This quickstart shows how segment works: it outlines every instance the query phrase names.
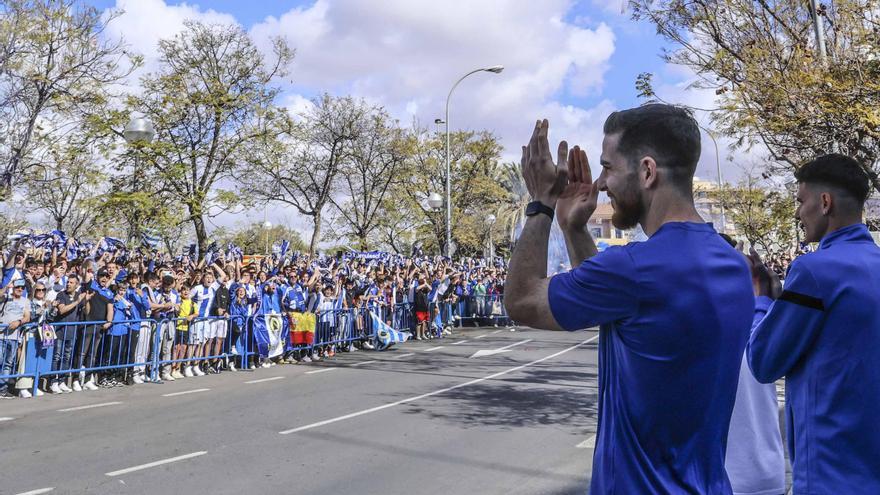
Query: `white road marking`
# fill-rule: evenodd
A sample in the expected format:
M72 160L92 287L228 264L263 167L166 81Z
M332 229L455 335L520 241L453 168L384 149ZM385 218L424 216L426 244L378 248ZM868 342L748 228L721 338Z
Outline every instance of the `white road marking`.
M489 335L487 334L484 334L474 337L476 339L480 339L484 338Z
M527 339L522 341L511 344L497 349L489 350L479 350L469 357L474 358L487 356L494 355L500 353L507 352L510 348L524 344L529 342L534 339Z
M498 333L502 331L501 329L497 330L496 330L492 332L490 332L490 335L493 335Z
M359 366L363 365L377 362L377 360L368 360L367 361L363 361L356 363L354 363L350 366Z
M393 357L392 359L400 359L414 355L414 353L406 353L404 354L398 355Z
M427 348L429 349L425 349L421 352L430 352L444 348L444 346L435 346L437 347Z
M592 435L585 440L577 445L576 444L576 448L583 449L594 449L595 445L596 435Z
M407 398L394 402L344 415L295 428L279 432L279 434L285 435L311 429L368 414L440 394L460 388L472 385L496 378L554 358L598 339L597 335L589 339L555 353L519 366L514 367L485 377L464 382L456 385L420 395Z
M285 377L283 376L276 376L272 377L247 381L243 382L246 384L252 384L270 381L282 379Z
M106 476L113 477L133 472L158 466L170 463L188 459L204 455L208 452L205 451L200 451L176 457L161 460L124 469L105 473Z
M203 388L199 389L195 389L184 391L166 394L161 395L164 397L170 397L183 395L202 392L208 391L211 389L206 388Z
M37 489L25 492L18 493L17 495L38 495L51 492L56 488L53 487L47 487L49 488L45 488Z
M0 422L9 421L14 420L16 418L10 417L0 417Z
M327 367L319 369L318 369L306 372L306 374L312 374L335 370L340 368L332 367Z
M470 341L466 339L464 340L463 340L451 343L451 345L459 345L467 342Z
M67 412L95 408L115 405L122 404L122 402L109 402L105 403L101 403L88 405L69 408L61 409L57 412Z

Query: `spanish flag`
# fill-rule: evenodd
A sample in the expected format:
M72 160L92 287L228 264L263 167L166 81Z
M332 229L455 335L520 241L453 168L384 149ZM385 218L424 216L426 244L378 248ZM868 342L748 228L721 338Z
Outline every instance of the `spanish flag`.
M316 324L316 317L314 313L308 313L292 312L290 315L290 343L293 348L307 347L313 344Z

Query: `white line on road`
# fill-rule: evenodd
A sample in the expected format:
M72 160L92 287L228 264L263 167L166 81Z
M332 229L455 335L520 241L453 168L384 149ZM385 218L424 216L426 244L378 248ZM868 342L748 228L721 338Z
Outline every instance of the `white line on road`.
M585 440L577 445L576 444L576 448L583 449L591 449L595 448L595 445L596 435L592 435Z
M476 339L480 339L484 338L489 335L487 334L484 334L474 337Z
M507 346L502 347L496 350L506 350L516 346L518 346L532 341L534 339L525 339L525 340L514 343Z
M276 380L282 379L285 377L283 376L276 376L272 377L260 379L247 381L243 382L246 384L252 384L259 383Z
M377 360L368 360L367 361L363 361L356 363L354 363L350 366L359 366L363 365L377 362Z
M598 339L597 335L589 339L555 353L519 366L480 378L424 394L407 398L394 402L325 420L292 429L279 432L279 434L285 435L315 428L375 412L440 394L460 388L472 385L496 378L554 358Z
M444 348L444 346L435 346L437 347L427 348L429 349L425 349L421 352L430 352Z
M470 341L466 339L464 340L463 340L451 343L451 345L459 345L467 342Z
M195 389L184 391L166 394L161 395L164 397L170 397L183 395L202 392L208 391L211 389L206 388L203 388L199 389Z
M25 492L18 493L17 495L38 495L51 492L56 488L53 487L47 487L49 488L45 488L37 489Z
M414 353L406 353L404 354L398 355L393 357L392 359L400 359L414 355Z
M120 470L106 473L104 475L112 477L158 466L170 463L197 457L208 453L205 451L200 451L176 457L165 459Z
M319 369L318 369L306 372L306 374L312 374L335 370L340 368L332 367L327 367Z
M498 333L502 331L501 329L497 330L496 330L492 332L490 332L490 335L493 335Z
M105 403L101 403L88 405L69 408L61 409L57 412L67 412L95 408L115 405L122 404L122 402L109 402Z
M506 352L511 348L520 345L527 343L534 339L527 339L522 341L511 344L497 349L489 350L479 350L469 357L472 358L490 356Z
M16 418L10 417L0 417L0 422L9 421L14 420Z

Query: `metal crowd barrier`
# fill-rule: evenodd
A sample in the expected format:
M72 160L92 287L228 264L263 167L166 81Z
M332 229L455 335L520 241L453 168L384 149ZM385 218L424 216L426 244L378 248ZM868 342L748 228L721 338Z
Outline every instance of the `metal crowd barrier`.
M412 303L405 302L392 305L373 305L356 308L321 311L317 313L286 313L265 315L197 318L192 319L170 318L113 321L59 322L41 325L30 323L12 331L5 325L0 325L0 381L10 382L10 392L25 389L35 395L41 380L65 380L70 376L84 384L86 377L102 373L126 380L134 372L159 382L160 373L178 368L185 363L218 362L238 359L241 369L247 369L252 359L269 357L269 347L284 356L293 351L310 352L323 346L354 344L375 339L376 333L370 311L397 330L415 332L417 323ZM461 327L464 322L499 324L510 322L502 305L502 296L466 296L454 303L440 302L430 304L429 328L438 338L446 327ZM264 333L255 331L260 326L269 329Z

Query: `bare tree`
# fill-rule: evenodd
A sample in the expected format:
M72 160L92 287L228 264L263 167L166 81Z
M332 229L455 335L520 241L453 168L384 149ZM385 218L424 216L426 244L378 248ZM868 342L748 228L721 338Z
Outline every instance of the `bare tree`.
M86 126L90 117L106 105L111 96L107 89L119 82L140 64L140 58L129 57L121 41L106 41L102 34L107 24L118 14L114 13L106 17L98 10L74 0L6 0L0 8L0 121L0 132L4 138L0 143L0 198L8 199L11 187L29 168L38 165L55 142ZM126 70L121 67L123 61L130 61Z
M348 160L343 163L340 175L341 190L338 198L330 198L343 221L342 235L357 242L359 250L368 250L369 239L379 225L379 213L394 181L401 181L399 173L408 154L408 142L403 131L392 122L386 112L379 108L373 108L365 118Z
M310 253L314 253L321 238L322 221L326 208L339 189L338 176L346 162L351 159L354 147L360 136L365 116L371 111L369 106L350 97L333 97L326 94L313 101L313 105L302 117L300 122L289 122L279 139L254 142L253 155L255 168L239 179L249 184L250 193L263 202L276 202L294 207L300 214L311 217L313 228L309 246Z
M91 224L98 212L99 206L98 194L105 175L94 165L97 160L94 154L84 145L75 143L67 143L64 147L54 148L50 154L53 159L34 167L26 180L28 186L29 198L36 210L46 213L53 228L65 231L69 235L75 237Z

